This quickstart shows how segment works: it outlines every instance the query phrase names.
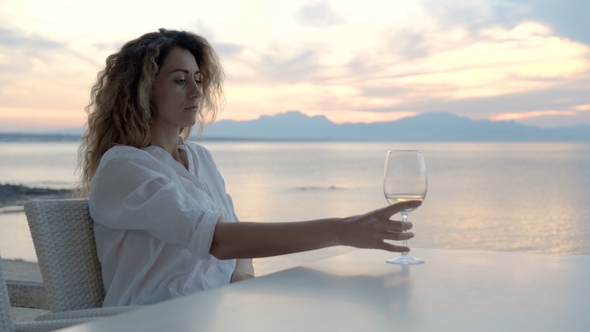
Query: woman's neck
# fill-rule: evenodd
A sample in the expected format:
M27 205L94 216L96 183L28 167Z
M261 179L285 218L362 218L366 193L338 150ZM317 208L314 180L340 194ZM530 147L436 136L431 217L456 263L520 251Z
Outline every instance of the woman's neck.
M154 128L153 135L149 145L157 146L163 149L169 153L172 157L175 160L182 164L188 169L188 162L186 156L179 151L178 144L180 129L174 130L158 130L158 128Z

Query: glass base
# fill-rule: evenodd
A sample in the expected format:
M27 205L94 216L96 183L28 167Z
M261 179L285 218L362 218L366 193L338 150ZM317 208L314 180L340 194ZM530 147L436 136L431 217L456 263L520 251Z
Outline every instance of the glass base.
M404 265L414 265L421 264L425 263L425 261L418 258L413 258L415 257L410 256L406 253L402 253L402 255L396 258L388 260L386 262L391 264Z

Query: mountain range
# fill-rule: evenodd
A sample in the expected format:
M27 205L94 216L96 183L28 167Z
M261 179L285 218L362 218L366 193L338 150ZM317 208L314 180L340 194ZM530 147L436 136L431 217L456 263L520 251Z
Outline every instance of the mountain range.
M583 125L555 128L544 128L522 125L512 121L493 122L486 120L472 120L466 117L461 117L448 112L427 113L413 117L388 122L345 124L337 124L330 121L324 116L308 116L296 111L292 111L271 116L262 116L258 119L246 121L222 120L207 126L203 134L203 139L249 139L272 140L339 140L362 141L590 141L590 125Z
M582 125L554 128L543 128L519 124L513 121L494 122L486 120L472 120L466 117L461 117L448 112L427 113L395 121L371 123L353 123L337 124L332 122L324 116L307 116L295 110L271 116L262 116L258 119L246 121L223 120L207 125L201 139L208 140L323 140L346 141L590 141L590 125ZM0 141L78 141L83 133L83 129L73 129L40 134L0 133Z

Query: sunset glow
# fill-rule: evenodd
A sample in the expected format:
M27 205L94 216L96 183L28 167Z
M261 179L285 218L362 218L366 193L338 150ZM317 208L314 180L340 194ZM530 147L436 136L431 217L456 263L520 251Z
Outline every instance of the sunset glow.
M85 120L84 107L89 103L89 91L106 57L116 51L124 42L161 27L190 30L205 36L219 52L225 68L227 106L218 119L248 120L293 110L309 115L324 115L335 123L391 121L428 112L446 111L474 119L509 120L548 127L558 125L590 124L590 35L566 29L568 22L556 13L572 6L544 4L531 1L506 1L476 0L468 2L454 0L398 2L379 0L351 1L303 1L275 2L266 0L210 2L173 0L165 3L150 1L103 2L4 0L0 12L0 131L46 131L83 127ZM586 32L590 23L577 22Z
M536 117L556 115L560 115L571 116L575 115L575 112L571 111L548 110L546 111L537 111L521 113L507 113L499 114L494 116L489 120L496 121L503 121L518 120Z

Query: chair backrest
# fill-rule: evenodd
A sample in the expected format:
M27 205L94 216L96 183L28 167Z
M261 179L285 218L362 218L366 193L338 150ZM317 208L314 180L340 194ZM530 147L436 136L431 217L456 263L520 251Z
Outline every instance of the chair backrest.
M10 305L9 294L7 289L6 282L4 277L0 258L0 332L10 332L14 331L15 327L12 318L10 309Z
M93 227L94 223L90 216L87 200L67 199L34 199L25 203L24 207L34 244L42 276L49 305L52 311L63 311L101 307L105 296L101 273L101 267L98 260Z

